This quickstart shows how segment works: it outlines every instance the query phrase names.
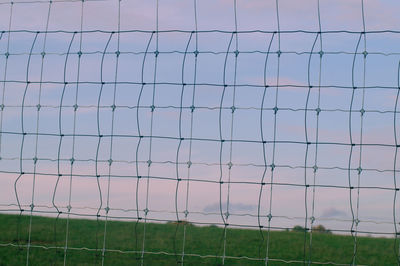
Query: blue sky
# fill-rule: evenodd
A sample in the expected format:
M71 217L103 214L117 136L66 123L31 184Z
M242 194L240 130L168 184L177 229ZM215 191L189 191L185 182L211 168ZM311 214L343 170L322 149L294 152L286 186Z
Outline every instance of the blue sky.
M195 30L194 1L159 0L158 31L172 31L153 34L142 72L144 53L156 24L156 1L121 1L120 29L125 32L111 35L118 27L118 1L86 1L83 5L83 34L74 34L80 28L82 4L76 1L52 2L47 35L40 33L35 40L36 31L45 31L49 2L24 3L15 0L10 26L10 2L0 2L0 31L11 29L11 33L4 33L0 41L0 69L4 99L0 168L3 172L0 179L0 204L16 204L13 186L20 170L20 149L22 137L11 133L21 133L21 105L26 86L26 74L31 83L26 92L24 108L24 131L54 135L38 137L26 136L22 155L24 172L34 172L33 160L37 143L37 173L35 183L34 205L47 205L41 209L53 210L52 199L59 166L62 173L56 195L56 205L66 207L69 199L69 177L73 138L67 136L62 139L60 157L63 161L58 166L59 124L63 134L73 134L76 83L63 86L64 78L70 82L76 81L78 73L78 51L82 50L79 72L80 80L75 132L79 135L94 135L75 137L74 174L87 175L73 178L72 207L79 213L95 214L99 205L95 161L98 144L98 125L102 135L110 134L112 129L112 107L115 95L114 134L125 136L113 138L109 202L112 216L127 215L134 218L136 212L122 212L114 209L136 209L136 179L128 176L147 175L150 142L146 137L141 141L138 155L137 104L143 81L151 84L154 79L155 60L154 51L158 50L155 94L154 99L155 110L152 116L153 85L145 85L140 99L139 120L142 135L148 136L153 118L152 135L176 139L155 138L152 142L150 175L172 180L151 179L148 197L149 218L175 219L176 157L179 141L179 123L182 88L182 72L185 85L182 101L181 133L184 138L190 137L191 113L190 109L195 88L192 137L198 139L192 142L190 178L202 180L229 180L243 182L262 182L264 163L260 131L262 127L264 139L272 142L274 133L274 113L278 67L278 50L284 52L279 59L279 84L288 86L279 88L276 141L305 142L305 110L309 79L313 87L310 91L307 116L307 132L309 141L316 142L319 75L321 79L318 139L324 143L349 143L349 112L353 82L358 89L364 86L364 49L368 52L365 62L365 90L359 89L354 92L352 122L353 142L360 143L361 108L366 111L363 120L363 143L394 145L394 111L398 84L399 34L380 31L399 30L400 20L396 14L400 4L395 1L364 0L365 31L378 31L366 34L366 48L363 35L354 60L354 53L363 28L361 1L320 1L321 31L351 31L322 34L322 48L320 43L317 1L279 1L279 26L281 31L312 31L272 34L278 28L275 1L236 1L238 31L263 31L236 34L229 45L235 26L234 1L197 1L197 35L190 32ZM393 190L360 189L359 230L393 233ZM315 188L315 210L316 223L340 230L350 230L352 217L350 209L348 188ZM393 168L395 148L372 145L362 147L361 186L393 188ZM349 145L318 145L316 185L348 187ZM276 144L274 164L278 166L274 171L275 182L304 185L305 174L308 184L313 184L313 169L304 170L306 144ZM305 222L304 186L273 186L272 226L288 227ZM219 183L190 182L188 220L197 222L220 223L219 206ZM230 216L229 221L234 224L257 225L257 210L260 185L232 184L229 189L230 212L254 216ZM111 140L103 137L99 147L97 171L104 176L100 179L103 209L107 201L107 187ZM22 204L31 205L33 174L24 174L18 184L18 193ZM223 139L230 140L232 115L231 106L235 107L232 139L247 141L223 144L220 172L219 112L224 84L234 85L236 61L236 86L227 86L222 103L221 128ZM182 141L179 153L179 176L188 179L187 167L190 141ZM358 145L352 151L351 182L356 186L360 151ZM178 210L183 213L186 203L186 182L181 182L178 193ZM273 152L273 144L265 144L267 163L266 182L270 181ZM261 197L261 215L268 215L270 188L266 186ZM146 207L146 180L139 182L139 210ZM271 38L270 54L268 58L266 82L270 85L263 103L265 60ZM37 129L37 105L39 101L39 84L43 64L40 121ZM309 145L307 167L313 166L317 146ZM100 84L101 78L107 83L115 81L117 45L121 53L118 62L117 80L121 84ZM223 185L222 202L225 207L228 199L228 185ZM308 189L308 216L311 212L313 189ZM320 54L309 55L312 49L316 53L323 50L320 73ZM10 55L7 61L7 72L4 80L7 48ZM264 106L262 126L260 122L260 107ZM353 206L356 206L357 191L353 192ZM195 50L200 51L195 69ZM41 54L45 46L46 55L43 61ZM192 86L195 71L197 86ZM231 159L233 166L229 172L228 165ZM27 66L32 45L33 54ZM61 98L63 107L59 120ZM239 55L235 58L236 44ZM226 32L203 32L218 30ZM99 98L101 108L97 109Z

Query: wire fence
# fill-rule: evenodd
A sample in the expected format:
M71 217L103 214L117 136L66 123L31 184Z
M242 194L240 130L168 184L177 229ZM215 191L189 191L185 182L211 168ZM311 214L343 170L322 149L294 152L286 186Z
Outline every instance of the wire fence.
M73 252L96 253L95 263L107 264L107 254L132 254L138 264L146 264L146 256L176 257L176 263L184 264L190 256L224 265L235 262L349 265L360 264L358 254L360 235L393 238L393 257L398 263L398 202L397 198L398 106L400 87L400 50L396 47L400 34L393 17L376 17L381 7L374 2L340 3L343 9L357 10L358 14L343 18L348 24L344 30L329 20L329 10L340 11L335 4L325 4L319 0L296 4L285 1L223 1L201 3L196 0L187 3L155 1L143 3L133 1L89 0L31 1L0 2L0 70L1 76L0 135L0 213L18 214L15 239L1 242L0 247L20 249L28 266L37 249L61 251L60 263L68 264ZM335 234L351 235L351 255L346 262L314 260L316 226L322 224ZM276 231L290 230L297 224L304 229L301 256L296 258L276 257L271 238ZM214 225L223 229L214 254L198 254L187 247L191 225L206 226ZM255 229L259 240L254 246L260 256L230 254L230 228ZM96 221L95 246L71 245L71 225L78 217ZM157 250L151 245L154 223L166 223L176 226L173 240L174 250ZM131 229L135 245L131 249L110 245L114 221L135 222ZM54 229L48 229L55 241L50 245L39 243L33 228L38 215L56 217ZM262 19L269 23L267 30L258 24ZM308 11L306 16L300 16L303 5ZM26 228L26 239L20 236Z

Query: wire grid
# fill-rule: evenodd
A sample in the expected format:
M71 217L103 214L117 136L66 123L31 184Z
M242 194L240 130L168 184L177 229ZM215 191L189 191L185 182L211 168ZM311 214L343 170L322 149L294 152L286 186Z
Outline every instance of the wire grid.
M94 262L104 264L108 253L134 254L139 264L144 264L147 255L176 256L178 263L184 264L187 257L212 258L224 265L227 259L266 262L345 265L334 261L314 261L313 256L313 232L315 223L333 222L333 233L350 234L353 238L353 251L349 263L357 264L357 241L360 234L394 237L394 256L398 261L397 226L397 123L400 65L396 65L396 84L367 84L367 63L371 56L390 58L398 62L400 53L395 51L367 50L367 35L377 39L400 34L395 29L366 31L364 1L360 1L362 27L359 31L345 30L324 30L321 25L320 2L315 0L318 30L281 30L279 0L274 1L276 30L238 30L238 3L233 0L231 6L234 15L233 30L198 30L198 2L193 0L191 13L194 20L192 30L159 30L159 0L155 4L155 26L153 30L121 29L121 7L125 1L17 1L0 3L8 10L9 20L0 33L0 41L3 49L1 62L3 71L0 128L1 177L12 181L13 198L2 199L1 212L29 214L28 237L26 243L1 243L2 247L17 247L26 251L26 265L30 264L31 251L36 248L62 250L64 265L68 262L69 251L78 250L99 253ZM224 228L217 254L193 254L186 251L187 225L186 221L196 225L216 225ZM271 231L290 229L299 222L304 227L303 256L295 260L270 256ZM32 225L35 215L48 215L66 219L64 246L33 244ZM176 222L176 231L182 226L182 240L180 249L174 246L175 252L155 251L147 245L146 224L156 222ZM230 255L227 246L229 242L229 228L246 228L260 230L260 245L266 252L256 257ZM135 221L136 250L108 248L108 220ZM114 29L83 29L89 3L110 2L117 6L117 14L112 14ZM97 220L96 247L70 246L69 222L79 217ZM14 10L23 5L46 5L45 29L13 29L13 23L20 17L15 17ZM319 190L342 191L347 197L348 216L329 216L317 213ZM62 29L50 30L53 9L64 2L79 6L80 16L79 30L71 31ZM347 56L351 58L350 85L334 79L324 83L324 59L329 56ZM389 218L360 216L362 193L368 198L370 191L389 195L392 204L382 203L380 207L390 209L393 215ZM365 140L365 116L391 117L393 134L370 141ZM341 140L321 139L321 115L338 113L344 116L347 124L339 133L345 137ZM306 57L306 82L292 82L281 74L284 56ZM262 78L240 83L240 58L254 55L262 60ZM223 69L216 82L212 78L199 80L200 65L204 57L222 58ZM281 202L275 203L279 194L302 190L302 213L286 211ZM383 149L393 168L365 163L365 149ZM353 37L352 51L325 48L323 40L332 36ZM114 180L130 186L130 198L122 199L127 205L110 204L113 198L111 187ZM73 182L83 186L82 180L90 180L94 206L81 195L73 204ZM283 36L298 38L299 34L311 43L308 50L282 49ZM365 103L369 91L371 98L386 91L395 97L394 104L388 109L384 103L370 108ZM329 91L344 93L345 107L324 107L320 99ZM345 149L346 165L341 164L332 156L333 165L321 163L321 148L330 155L336 148ZM246 186L257 198L253 207L238 203L233 188L245 191ZM191 197L196 191L204 196L199 201L206 200L209 189L217 193L217 205L198 209L199 203ZM150 204L166 184L174 189L168 195L173 207L167 208L161 204ZM202 50L198 42L213 35L227 48ZM241 48L240 42L245 36L263 37L262 46L258 49ZM176 61L180 73L175 80L167 79L169 66L161 65L163 57ZM243 119L255 118L258 125L256 135L246 129L246 123L238 119L238 113L252 112ZM290 136L278 128L281 120L293 125L301 117L302 126ZM258 102L240 103L239 90L258 91ZM98 69L97 75L85 80L89 66L82 67L88 57L97 59L93 67ZM51 183L49 200L38 200L38 190L47 189L38 179ZM165 35L185 44L164 49L160 42ZM176 122L173 127L156 119L164 110ZM317 181L329 173L341 176L345 182ZM130 69L120 61L134 55L139 67ZM118 97L124 87L136 92L127 102ZM284 163L278 152L287 149L293 154L293 159ZM380 175L392 177L389 181L369 182L367 177ZM282 104L282 99L291 94L290 99L300 103L300 107ZM140 40L142 45L123 45L126 36ZM198 96L209 88L218 93L217 101L208 100L216 95ZM79 117L91 112L87 128L79 121ZM235 161L235 153L250 157L250 162ZM234 176L234 168L247 170L245 177ZM166 159L157 159L158 153L173 149ZM285 171L294 171L298 178L284 179ZM28 46L22 49L11 49L22 39ZM208 129L212 131L212 118L216 123L216 135L206 134ZM212 167L218 170L206 171L200 177L193 172ZM62 51L50 47L50 41L67 48ZM256 160L250 155L255 148L262 149ZM170 95L161 93L175 87L176 93ZM51 66L52 58L58 59L63 64ZM97 42L102 49L91 48L90 42ZM212 70L213 61L205 61L204 65ZM201 120L195 119L203 113L212 113ZM123 116L127 118L124 125L116 121ZM11 145L18 148L18 153L6 148ZM297 99L296 90L302 90L302 98ZM216 153L208 160L206 150ZM56 221L53 238L58 237ZM138 236L138 226L143 228L142 235ZM374 227L360 227L366 224L378 225ZM12 60L19 65L11 69ZM238 130L246 133L239 138ZM169 134L172 127L176 134Z

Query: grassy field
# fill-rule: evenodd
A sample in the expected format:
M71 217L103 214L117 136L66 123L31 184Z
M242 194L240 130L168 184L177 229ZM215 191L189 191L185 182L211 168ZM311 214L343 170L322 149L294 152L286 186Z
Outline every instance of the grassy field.
M223 260L219 257L223 254L223 228L212 226L206 227L178 224L162 224L146 223L144 265L175 265L181 262L182 247L184 228L186 228L185 253L184 261L185 265L221 265ZM32 220L31 245L29 252L29 265L62 265L64 261L64 248L53 248L65 246L66 220L45 217L33 216ZM68 246L72 248L66 251L66 265L92 265L101 264L104 233L104 221L69 219L69 229ZM106 251L104 258L104 265L141 265L141 254L133 251L141 251L143 238L143 223L109 221L107 225L106 244ZM0 265L26 265L27 251L26 245L28 238L29 216L9 215L0 215ZM251 260L244 258L239 259L230 257L240 257L259 258L265 257L266 249L258 230L227 229L226 234L227 241L225 265L265 265L264 261ZM312 233L312 239L311 260L317 262L330 262L350 264L353 253L353 237L319 233ZM394 239L385 238L378 238L358 237L357 264L376 265L393 265L397 264L394 248ZM269 258L291 261L295 260L294 265L301 265L304 257L304 233L300 232L272 231L270 235L269 252ZM287 265L281 261L273 261L269 265ZM311 251L307 249L306 253L307 259ZM189 255L191 254L203 255L203 257Z

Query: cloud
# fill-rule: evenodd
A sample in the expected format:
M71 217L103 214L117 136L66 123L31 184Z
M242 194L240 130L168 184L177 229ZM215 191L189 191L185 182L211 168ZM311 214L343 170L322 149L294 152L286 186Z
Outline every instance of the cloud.
M330 208L324 210L322 214L322 217L327 218L340 217L344 217L346 216L346 212L343 211L335 208L334 207L330 207Z

